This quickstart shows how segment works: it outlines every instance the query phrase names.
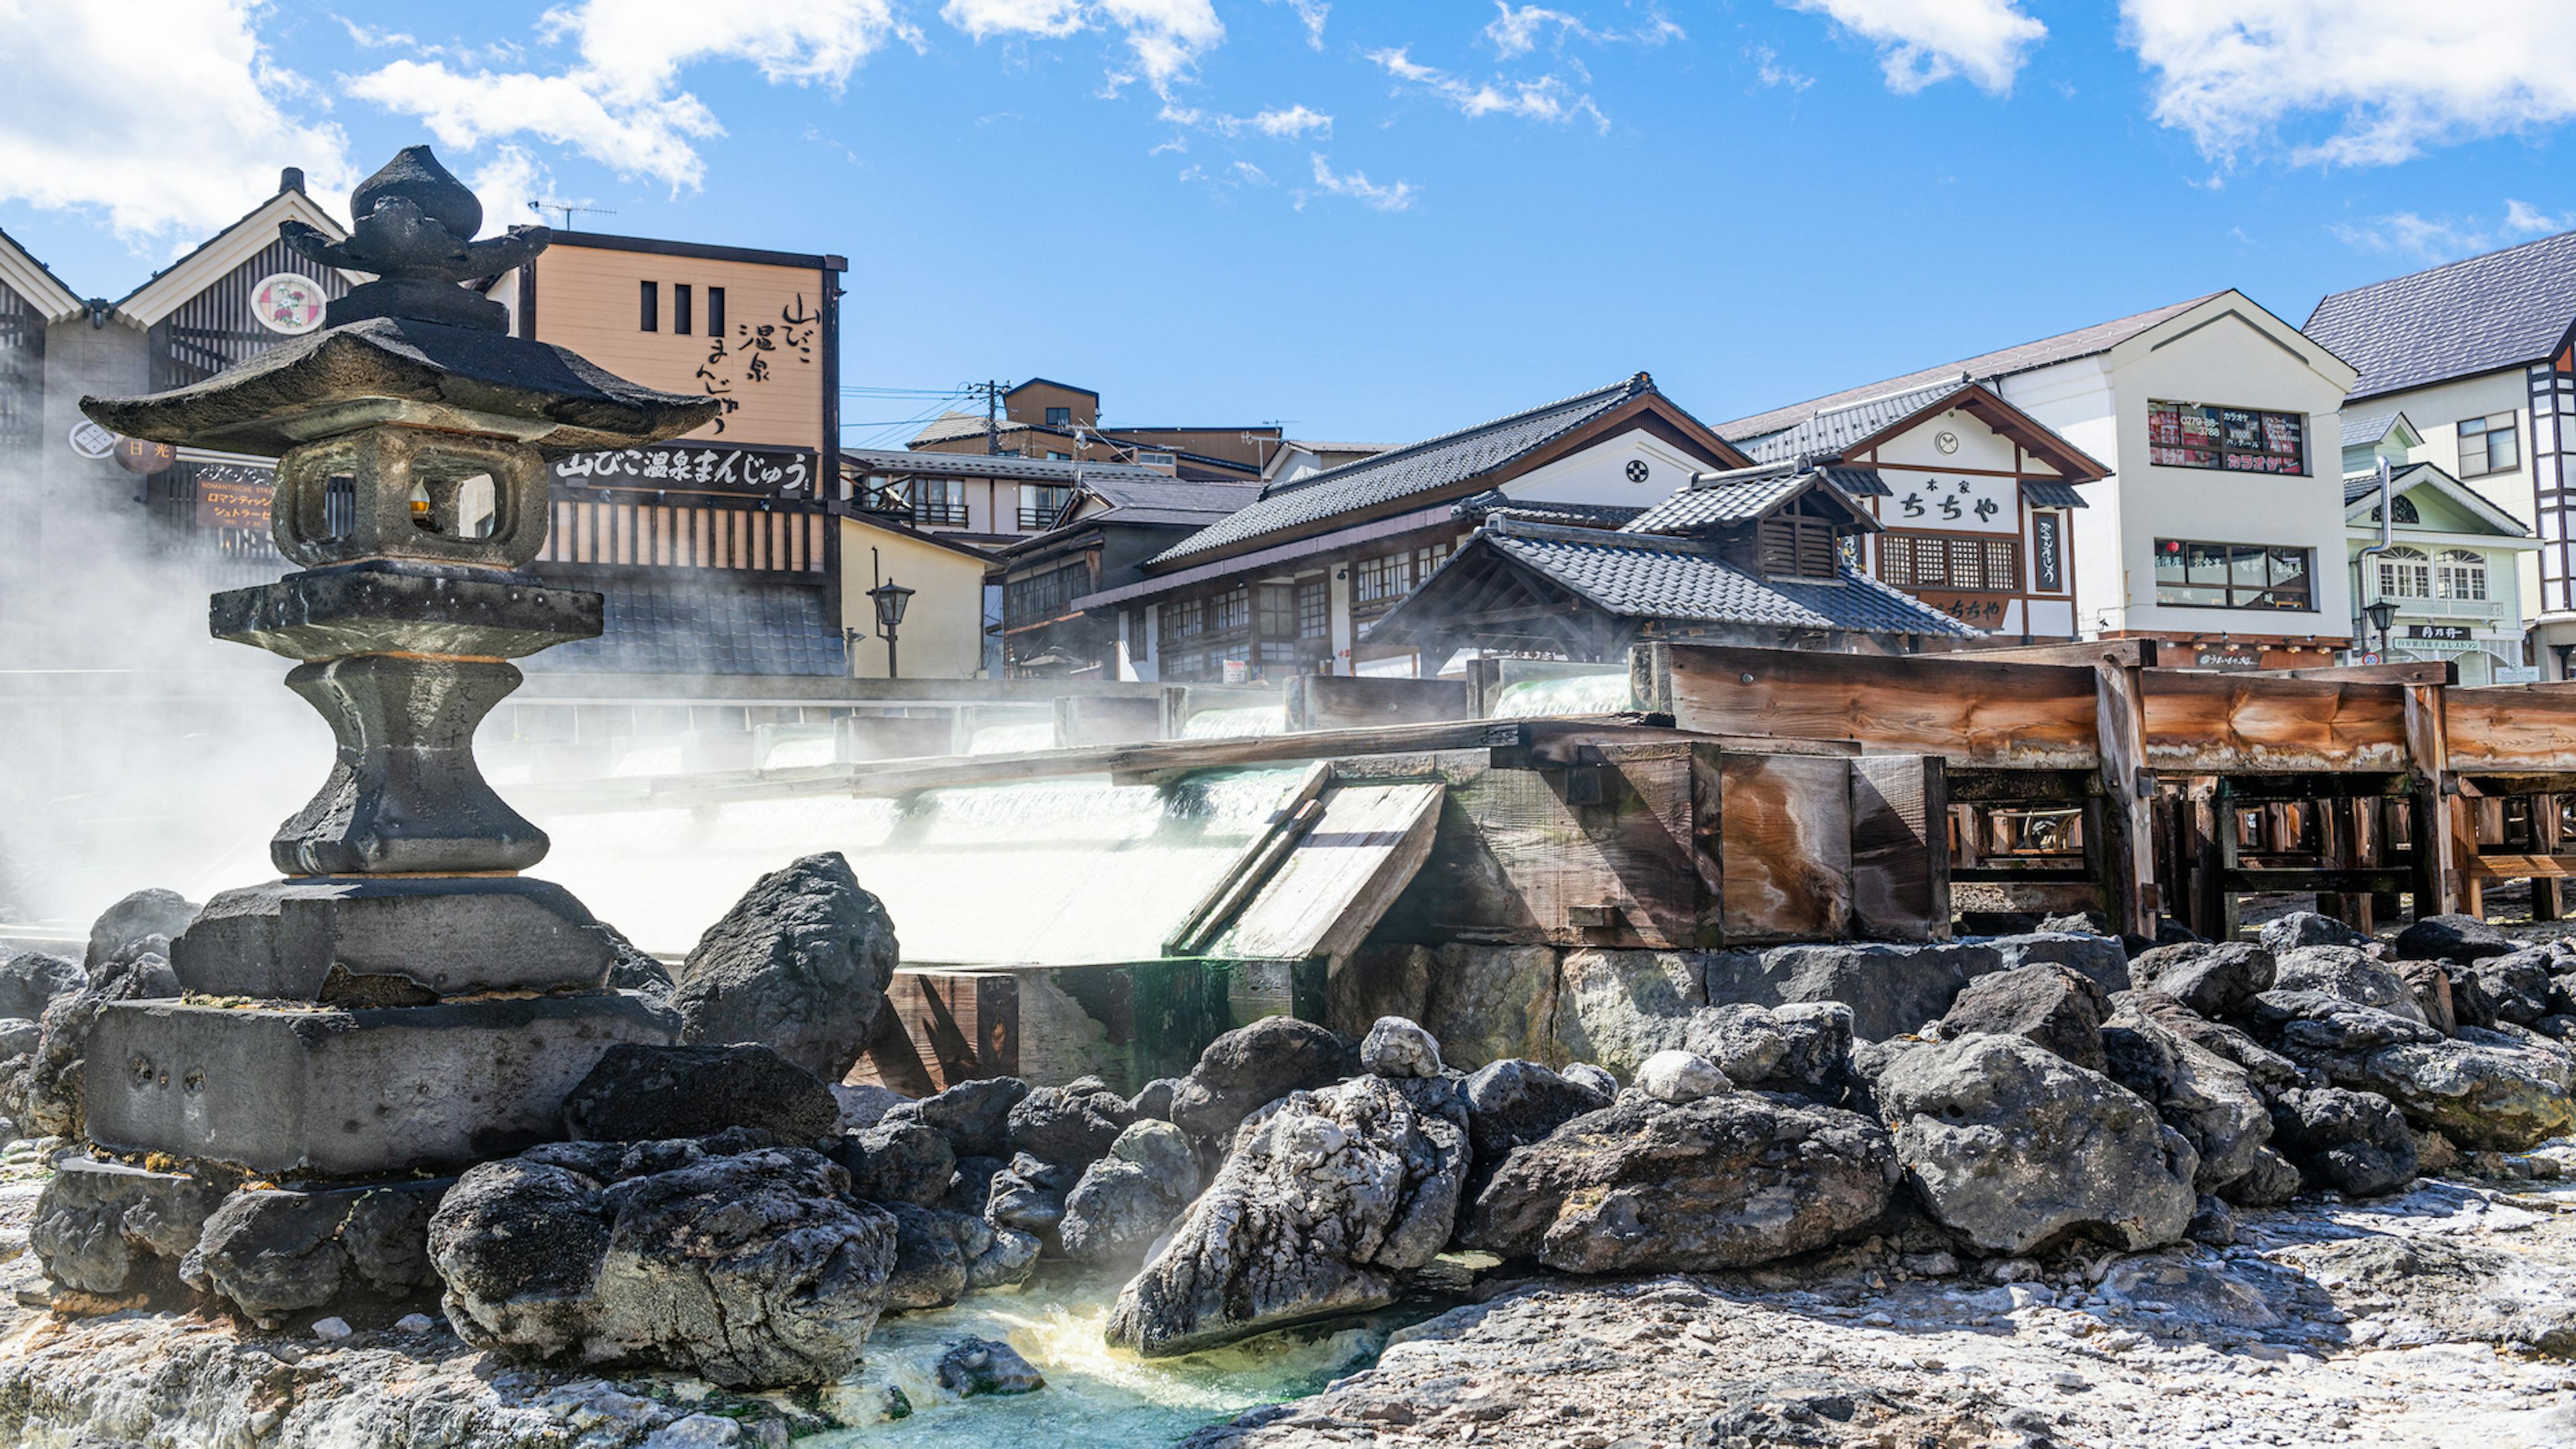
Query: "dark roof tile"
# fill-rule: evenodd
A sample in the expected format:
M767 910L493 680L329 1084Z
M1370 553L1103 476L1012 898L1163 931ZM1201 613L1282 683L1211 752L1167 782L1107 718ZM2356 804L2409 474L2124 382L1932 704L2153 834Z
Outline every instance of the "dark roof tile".
M2363 398L2533 362L2548 356L2576 320L2576 230L2327 296L2319 302L2302 331L2361 371L2350 396Z

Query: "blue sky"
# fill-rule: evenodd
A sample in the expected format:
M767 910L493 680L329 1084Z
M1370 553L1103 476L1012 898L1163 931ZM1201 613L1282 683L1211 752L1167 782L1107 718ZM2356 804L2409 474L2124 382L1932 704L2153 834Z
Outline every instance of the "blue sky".
M823 0L712 9L697 0L582 0L563 6L0 0L0 61L23 95L0 128L0 223L81 292L117 296L303 164L328 202L398 146L427 138L514 221L531 195L608 209L575 223L618 232L848 255L845 381L895 391L1038 374L1098 388L1111 423L1284 421L1297 436L1403 441L1644 370L1711 421L2232 285L2296 323L2323 292L2576 225L2565 133L2576 107L2576 7L2561 0L2452 0L2435 35L2415 0L1737 0L1733 3L1363 4L1356 0ZM857 396L846 405L857 442L933 403Z

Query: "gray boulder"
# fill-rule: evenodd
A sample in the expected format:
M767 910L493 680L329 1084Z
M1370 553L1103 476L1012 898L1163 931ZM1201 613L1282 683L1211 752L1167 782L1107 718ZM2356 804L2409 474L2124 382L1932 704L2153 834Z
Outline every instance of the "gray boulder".
M2251 1001L2246 1016L2261 1030L2269 1033L2281 1051L2303 1066L2331 1071L2358 1069L2339 1065L2339 1059L2357 1060L2366 1053L2392 1044L2429 1043L2442 1040L2441 1034L2421 1022L2329 992L2310 990L2280 990L2263 992Z
M196 1245L205 1222L220 1202L228 1185L201 1175L150 1170L112 1161L68 1155L42 1187L29 1228L30 1245L50 1278L63 1287L108 1298L168 1294L178 1289L180 1264Z
M2132 1251L2180 1240L2196 1206L2197 1153L2137 1095L2018 1036L1983 1035L1913 1047L1894 1056L1873 1082L1878 1108L1895 1124L1896 1153L1911 1185L1935 1218L1982 1252L2018 1255L2077 1236L2098 1238Z
M1684 1035L1683 1049L1709 1061L1731 1081L1748 1084L1770 1077L1781 1066L1789 1051L1789 1037L1772 1009L1744 1002L1702 1008L1692 1013Z
M1129 1106L1137 1119L1170 1120L1175 1097L1180 1085L1180 1079L1167 1077L1152 1079L1130 1099Z
M2239 1014L2256 994L2272 988L2275 964L2270 951L2243 942L2194 942L2153 948L2130 962L2131 977L2136 987L2150 989L2170 997L2203 1017L2218 1018Z
M1027 1234L1046 1244L1056 1243L1069 1189L1078 1182L1080 1169L1063 1167L1022 1152L990 1179L984 1213L991 1223Z
M2379 1096L2335 1088L2309 1088L2280 1093L2272 1103L2273 1141L2309 1184L2359 1197L2397 1191L2418 1174L2416 1140L2398 1108Z
M1443 1072L1438 1042L1418 1024L1399 1016L1378 1017L1362 1042L1358 1059L1362 1070L1388 1078L1436 1078Z
M1027 1360L1005 1343L970 1336L947 1347L934 1367L941 1386L962 1398L1024 1394L1045 1388L1045 1380Z
M2133 1012L2237 1066L2258 1088L2268 1092L2300 1084L2302 1071L2294 1061L2262 1045L2241 1028L2209 1020L2162 993L2142 990L2116 994L2111 1000L2115 1015L2124 1011Z
M1097 1077L1082 1077L1060 1087L1035 1088L1008 1112L1005 1141L1010 1152L1029 1154L1077 1173L1102 1157L1135 1117L1125 1098L1109 1090Z
M452 1328L471 1345L509 1357L599 1368L618 1366L692 1373L730 1389L828 1383L853 1369L885 1301L899 1230L892 1214L847 1198L848 1174L815 1152L771 1149L699 1160L669 1171L607 1183L562 1167L516 1159L478 1165L458 1180L431 1219L428 1238Z
M2250 1169L2220 1189L2221 1198L2235 1206L2249 1208L2280 1208L2290 1203L2303 1182L2302 1171L2272 1144L2256 1150Z
M891 1109L889 1117L918 1120L945 1137L958 1157L1004 1157L1009 1153L1008 1138L1011 1111L1030 1095L1030 1084L1013 1076L962 1081L932 1096Z
M768 1132L781 1143L811 1147L837 1132L841 1106L824 1082L764 1044L681 1046L622 1043L611 1045L565 1100L566 1135L579 1140L627 1142L698 1138L738 1126Z
M1606 1069L1596 1064L1578 1062L1561 1069L1560 1074L1567 1082L1602 1095L1605 1102L1618 1094L1620 1085L1616 1077Z
M804 857L761 878L722 919L705 933L675 975L671 1004L681 1017L684 1044L764 1043L826 1082L840 1082L859 1059L880 1016L899 955L894 929L882 905L859 885L842 855L833 852Z
M875 1204L893 1218L896 1224L895 1257L886 1285L884 1303L888 1310L918 1310L949 1306L957 1302L970 1287L969 1262L974 1251L990 1244L993 1228L982 1219L897 1202Z
M2514 941L2476 916L2450 914L2419 918L2400 933L2395 944L2397 957L2407 960L2445 960L2464 963L2492 956L2504 956L2516 950Z
M1295 1091L1324 1087L1350 1075L1356 1064L1353 1050L1329 1028L1288 1017L1274 1015L1216 1037L1203 1051L1199 1061L1173 1092L1170 1119L1197 1143L1222 1147L1240 1124L1256 1110Z
M2336 945L2299 947L2276 955L2273 989L2287 991L2319 991L2420 1022L2427 1020L2414 991L2392 967L2358 948Z
M293 1314L327 1307L345 1310L361 1303L389 1304L437 1291L439 1284L426 1249L427 1225L446 1185L434 1181L358 1189L319 1190L247 1189L233 1192L209 1218L180 1272L192 1285L226 1300L263 1327L280 1328Z
M83 965L91 971L121 957L130 959L143 948L166 958L169 954L167 942L182 933L195 918L200 907L171 890L152 888L131 893L108 908L91 925Z
M2264 1097L2241 1068L2130 1009L2117 1009L2101 1033L2106 1050L2106 1075L2154 1105L2161 1120L2188 1140L2198 1157L2195 1185L2200 1194L2213 1194L2255 1168L2258 1154L2272 1136L2271 1119Z
M1968 980L2003 967L2003 956L1993 943L1966 941L1923 946L1876 943L1830 943L1718 952L1707 957L1704 979L1708 1004L1750 1003L1774 1008L1794 1003L1841 1002L1851 1010L1855 1037L1874 1041L1911 1033L1944 1014Z
M983 1214L992 1198L992 1181L1009 1167L1009 1163L1001 1159L985 1157L962 1157L955 1160L955 1170L947 1191L938 1205L947 1210Z
M828 1154L850 1174L854 1197L883 1205L899 1203L928 1208L939 1203L948 1192L958 1161L947 1138L918 1121L894 1121L840 1139Z
M0 1018L0 1064L22 1057L31 1058L40 1045L42 1031L39 1021L23 1018Z
M1758 1090L1791 1092L1831 1106L1843 1102L1852 1076L1851 1062L1854 1046L1854 1018L1849 1008L1840 1002L1794 1003L1774 1009L1771 1015L1789 1044L1778 1066L1769 1074L1743 1083Z
M1468 1076L1461 1087L1467 1110L1472 1163L1467 1192L1472 1199L1513 1149L1542 1139L1573 1118L1607 1107L1618 1093L1614 1081L1607 1092L1572 1080L1533 1061L1510 1059L1490 1063Z
M1945 1036L1954 1037L1983 1033L2023 1037L2082 1067L2100 1072L2105 1064L2100 1025L2108 1007L2104 990L2087 976L2060 964L2035 964L1979 976L1967 983L1940 1022Z
M1064 1256L1077 1263L1131 1267L1142 1262L1151 1246L1198 1194L1199 1172L1187 1137L1171 1123L1144 1119L1123 1131L1106 1156L1089 1166L1066 1198L1059 1230Z
M845 1134L859 1132L878 1125L897 1107L908 1105L912 1100L890 1089L873 1084L843 1084L830 1084L830 1089L839 1107L838 1132Z
M2297 949L2320 946L2329 946L2359 949L2373 945L2368 935L2332 917L2313 911L2296 911L2265 923L2257 933L2260 944L2277 958Z
M2106 994L2131 988L2133 984L2127 951L2118 940L2105 933L2051 929L2045 926L2037 932L1999 937L1985 943L1997 953L1997 970L2009 970L2043 964L2063 965L2084 975Z
M19 950L0 957L0 1016L38 1021L53 1000L77 990L87 983L87 975L78 963L39 951Z
M1570 1055L1631 1074L1654 1052L1682 1047L1686 1020L1696 1008L1709 1003L1702 979L1704 959L1698 952L1584 948L1559 952L1554 993L1554 1044Z
M1697 1272L1739 1267L1816 1249L1867 1231L1887 1208L1899 1176L1889 1135L1876 1124L1852 1112L1740 1091L1672 1106L1634 1092L1515 1152L1477 1196L1462 1242L1571 1273Z
M2542 947L2477 958L2454 968L2454 972L2473 978L2492 1025L2499 1023L2528 1026L2559 1012L2561 996L2551 973L2568 969L2555 952Z
M2442 1132L2461 1148L2473 1151L2525 1152L2552 1138L2576 1132L2576 1100L2571 1100L2571 1084L2576 1084L2576 1059L2561 1045L2518 1028L2482 1029L2462 1026L2456 1038L2391 1045L2353 1059L2337 1057L2330 1072L2338 1084L2374 1091L2397 1103L2416 1125Z
M1648 1097L1667 1104L1682 1104L1733 1091L1735 1084L1711 1062L1696 1053L1676 1049L1657 1052L1639 1066L1635 1085Z
M1110 1343L1153 1357L1190 1352L1294 1322L1381 1307L1397 1300L1406 1276L1429 1263L1451 1238L1469 1162L1465 1107L1447 1081L1396 1081L1368 1074L1326 1089L1289 1095L1246 1124L1216 1179L1117 1300L1106 1329Z
M143 944L123 940L108 957L85 971L86 983L53 999L44 1011L36 1050L0 1079L0 1109L25 1135L84 1136L82 1081L91 1035L106 1006L117 1001L177 997L182 990L165 954L145 949ZM93 944L104 938L94 930Z

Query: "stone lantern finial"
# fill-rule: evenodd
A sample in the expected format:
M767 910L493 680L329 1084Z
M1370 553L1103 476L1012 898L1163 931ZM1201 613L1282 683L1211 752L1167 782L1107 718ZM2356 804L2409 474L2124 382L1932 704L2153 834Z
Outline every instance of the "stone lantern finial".
M325 325L336 326L372 317L405 317L502 332L507 326L507 310L498 303L465 290L459 283L496 276L529 262L550 243L550 230L542 226L512 226L504 237L475 241L484 216L480 201L422 145L406 148L351 193L352 234L346 241L335 241L314 227L294 220L280 223L281 239L299 255L326 265L375 274L377 278L328 303Z

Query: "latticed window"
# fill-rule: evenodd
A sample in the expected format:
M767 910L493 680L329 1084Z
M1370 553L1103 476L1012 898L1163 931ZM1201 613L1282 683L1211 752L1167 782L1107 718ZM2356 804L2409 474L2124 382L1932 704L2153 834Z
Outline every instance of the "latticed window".
M2432 595L2429 561L2426 554L2414 548L2399 546L2380 554L2378 566L2379 595L2392 598L2424 598Z
M1250 599L1248 589L1242 585L1215 596L1211 601L1211 627L1213 632L1221 634L1239 632L1248 628L1250 621Z
M1299 583L1296 587L1296 635L1301 640L1314 640L1326 638L1329 632L1329 597L1326 580L1319 578Z
M1881 537L1879 576L1888 583L1907 588L1939 588L1985 592L2018 592L2020 585L2018 540L1889 534Z
M2444 599L2484 601L2488 596L2486 563L2483 556L2471 550L2453 549L2441 553L2436 569L2437 596Z
M1836 578L1836 561L1838 554L1834 529L1830 520L1780 513L1762 520L1759 533L1761 572L1772 577Z

